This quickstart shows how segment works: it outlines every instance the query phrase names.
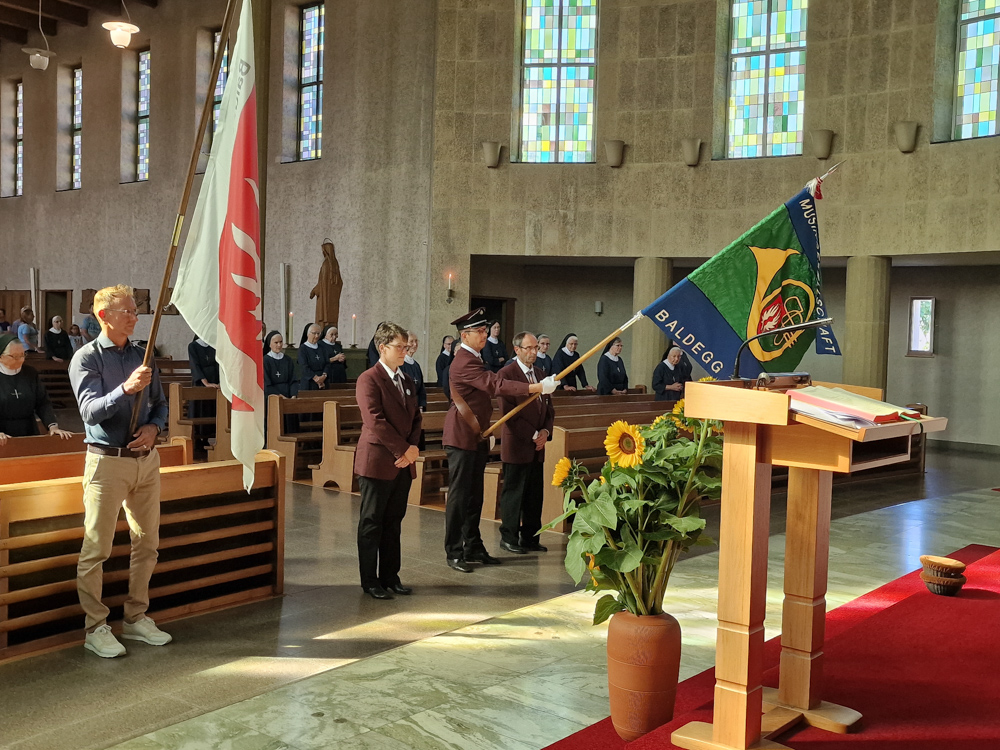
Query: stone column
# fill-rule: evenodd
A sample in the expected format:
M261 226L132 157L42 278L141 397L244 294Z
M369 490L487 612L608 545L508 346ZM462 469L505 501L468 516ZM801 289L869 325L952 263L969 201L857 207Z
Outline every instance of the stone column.
M667 338L655 324L646 317L634 324L631 329L632 338L629 377L630 386L644 384L648 389L651 385L652 374L664 350ZM673 262L669 259L654 257L643 257L636 259L634 266L633 295L633 312L645 307L663 294L673 283Z
M846 384L859 385L885 389L887 381L891 259L887 257L848 257L846 288L845 339L843 351L843 379Z

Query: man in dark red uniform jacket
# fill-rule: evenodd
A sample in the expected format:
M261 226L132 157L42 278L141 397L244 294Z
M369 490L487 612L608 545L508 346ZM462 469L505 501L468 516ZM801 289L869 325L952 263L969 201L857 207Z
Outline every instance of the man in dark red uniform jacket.
M399 575L401 564L400 537L402 520L406 512L408 492L415 473L413 465L419 454L418 444L422 421L414 382L400 369L408 350L406 330L393 323L382 323L373 338L381 358L358 377L356 395L362 418L363 426L355 454L354 471L358 476L361 493L361 511L358 529L358 548L361 586L374 599L393 599L392 593L408 595L412 590L402 584Z
M550 396L541 396L506 422L501 427L501 457L503 464L503 489L500 501L501 527L501 549L517 554L523 554L529 551L548 551L540 543L536 536L540 528L543 497L543 467L545 443L551 439L554 419L554 408ZM543 381L545 375L543 370L534 366L538 350L537 339L529 331L516 334L513 340L515 356L497 373L506 380L529 384ZM499 403L504 414L515 408L517 401L502 396Z
M486 369L480 354L487 340L487 322L484 309L480 308L454 321L462 340L449 369L449 381L452 404L446 417L442 442L448 455L449 483L446 510L445 548L448 566L462 572L472 572L469 561L495 565L501 562L487 552L479 530L483 499L483 477L489 453L489 442L481 438L481 432L489 426L493 408L492 398L497 395L522 399L532 393L551 393L559 383L550 377L536 384L506 380Z

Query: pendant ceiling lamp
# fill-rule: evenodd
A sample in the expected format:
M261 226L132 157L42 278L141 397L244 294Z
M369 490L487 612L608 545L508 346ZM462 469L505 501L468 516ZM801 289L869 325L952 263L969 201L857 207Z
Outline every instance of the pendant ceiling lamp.
M117 47L122 49L127 48L130 42L132 35L139 32L140 28L131 23L131 18L124 1L122 0L122 5L127 21L112 21L102 24L103 28L107 29L110 33L112 43Z
M23 52L29 55L29 63L32 68L43 71L47 69L50 58L55 57L55 53L51 51L46 37L42 28L41 0L39 0L39 10L38 14L39 22L39 30L45 44L45 49L26 47L22 48Z

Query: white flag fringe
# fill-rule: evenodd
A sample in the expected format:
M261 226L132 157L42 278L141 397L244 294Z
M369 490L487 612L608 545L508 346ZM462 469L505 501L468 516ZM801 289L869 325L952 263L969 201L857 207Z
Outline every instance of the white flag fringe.
M261 274L259 248L260 231L256 120L257 112L251 0L244 0L235 44L231 45L229 73L209 160L181 260L172 301L193 331L216 350L222 391L232 405L231 429L233 454L244 466L244 485L248 492L253 486L256 453L264 446L264 406L261 322Z

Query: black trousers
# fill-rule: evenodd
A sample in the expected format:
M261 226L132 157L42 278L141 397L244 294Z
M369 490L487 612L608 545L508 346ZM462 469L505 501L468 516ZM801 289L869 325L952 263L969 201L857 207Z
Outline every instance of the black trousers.
M500 500L501 525L500 531L503 541L512 544L532 545L538 543L536 535L541 527L541 517L543 498L543 463L536 461L528 464L503 463L503 488Z
M394 480L384 480L360 476L361 510L357 536L361 585L365 590L379 585L386 587L400 583L401 552L400 547L401 523L407 508L407 498L412 480L409 467L401 469Z
M446 446L449 471L449 487L446 508L445 551L448 559L464 559L468 555L476 555L486 551L480 532L480 523L483 501L485 467L488 461L489 443L481 440L476 450L472 451Z

